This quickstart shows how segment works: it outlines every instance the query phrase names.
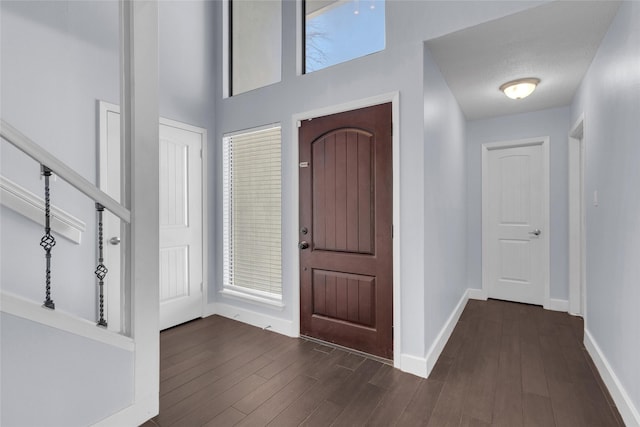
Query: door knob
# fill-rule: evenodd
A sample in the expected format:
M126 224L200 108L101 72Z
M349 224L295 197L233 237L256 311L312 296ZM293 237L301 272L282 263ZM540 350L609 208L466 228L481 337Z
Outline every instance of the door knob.
M121 241L122 240L118 237L113 237L109 239L109 243L112 245L118 245Z
M534 231L531 231L528 233L536 236L539 236L541 234L541 230L539 229L535 229Z
M309 243L305 241L301 241L298 245L299 249L305 249L309 248Z

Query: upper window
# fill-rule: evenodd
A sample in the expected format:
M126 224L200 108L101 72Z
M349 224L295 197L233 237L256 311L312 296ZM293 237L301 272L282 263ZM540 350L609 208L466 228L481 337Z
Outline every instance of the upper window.
M279 126L266 129L253 130L225 137L223 141L223 281L224 291L231 293L240 293L247 297L264 301L280 301L282 293L281 264L281 132Z
M340 63L383 50L385 46L385 0L305 0L305 7L305 73L313 72Z
M234 95L276 83L281 80L282 24L282 5L281 0L268 0L252 1L236 0L229 2L230 44L230 94Z

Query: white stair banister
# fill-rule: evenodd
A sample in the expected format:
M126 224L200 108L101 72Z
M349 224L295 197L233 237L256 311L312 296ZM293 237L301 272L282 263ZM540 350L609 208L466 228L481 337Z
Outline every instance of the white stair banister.
M114 214L127 223L131 222L131 212L118 202L99 189L93 184L23 134L3 119L0 119L0 136L33 159L46 167L81 192Z

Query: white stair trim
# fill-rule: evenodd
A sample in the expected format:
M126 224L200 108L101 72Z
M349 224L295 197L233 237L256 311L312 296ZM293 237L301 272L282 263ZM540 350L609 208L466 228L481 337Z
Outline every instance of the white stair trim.
M97 326L92 322L75 316L60 310L52 310L45 308L39 303L35 302L7 292L0 292L0 311L15 316L35 322L79 336L80 336L129 351L134 351L134 341L130 338Z
M0 202L5 206L9 208L44 227L45 219L45 204L43 199L28 190L5 177L0 175ZM52 231L65 238L77 244L81 244L82 233L86 231L86 224L82 221L63 210L55 206L51 206L51 225Z

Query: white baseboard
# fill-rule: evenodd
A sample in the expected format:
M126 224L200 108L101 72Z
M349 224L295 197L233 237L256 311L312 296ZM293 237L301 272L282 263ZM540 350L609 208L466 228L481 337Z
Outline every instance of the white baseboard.
M427 378L428 374L427 365L427 359L407 354L400 354L400 364L399 369L403 371L423 378Z
M400 364L399 368L403 371L425 378L430 374L453 331L464 309L469 298L469 290L466 290L463 294L459 301L442 328L440 332L427 353L426 357L419 357L407 354L400 354Z
M14 211L44 227L45 219L45 207L43 199L3 176L0 176L0 199L1 203ZM83 233L86 229L86 224L82 221L63 210L55 206L51 206L51 227L52 231L63 237L77 244L81 244L81 238Z
M544 308L548 310L555 311L564 312L568 312L568 309L569 305L568 300L564 300L556 299L549 298L547 302L545 303Z
M618 410L626 426L640 426L640 414L638 410L634 405L630 397L622 385L605 356L589 331L585 329L584 334L584 344L587 351L591 357L615 403Z
M248 310L224 303L215 302L207 305L203 314L205 317L215 314L275 332L291 337L298 337L298 333L294 333L293 321L276 317Z
M427 376L430 374L453 331L464 309L469 298L469 289L463 293L463 294L458 303L449 317L435 340L428 351L426 358L426 368Z
M469 299L480 300L487 300L488 296L487 294L483 289L469 288L467 293Z
M21 297L7 292L0 292L0 311L18 317L25 319L80 336L129 351L134 351L134 342L131 338L121 335L98 326L93 322L75 316L60 310L52 310L42 307L42 304Z
M149 396L118 412L100 421L93 425L95 427L110 427L133 426L137 426L141 425L158 414L159 412L159 396Z

